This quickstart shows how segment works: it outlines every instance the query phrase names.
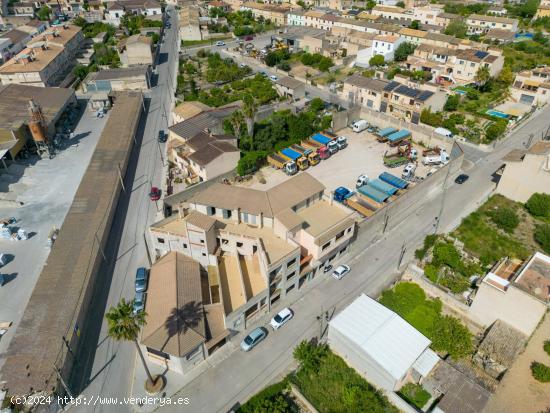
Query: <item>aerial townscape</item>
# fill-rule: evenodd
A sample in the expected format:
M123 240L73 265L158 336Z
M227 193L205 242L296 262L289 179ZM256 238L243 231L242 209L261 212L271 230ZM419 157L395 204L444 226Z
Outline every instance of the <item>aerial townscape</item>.
M0 412L151 413L550 413L550 171L550 0L0 0Z

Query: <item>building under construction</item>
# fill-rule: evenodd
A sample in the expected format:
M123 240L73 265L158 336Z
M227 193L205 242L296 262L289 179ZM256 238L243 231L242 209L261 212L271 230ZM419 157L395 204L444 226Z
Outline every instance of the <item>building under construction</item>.
M112 111L103 131L49 256L36 284L27 306L6 354L6 360L0 372L0 388L7 390L9 395L27 395L43 391L47 393L66 394L65 383L69 383L74 370L78 369L79 360L85 359L86 337L87 331L92 330L89 314L92 306L95 289L108 275L102 270L106 261L105 249L122 189L121 177L125 175L143 108L143 99L140 92L121 92L116 94Z

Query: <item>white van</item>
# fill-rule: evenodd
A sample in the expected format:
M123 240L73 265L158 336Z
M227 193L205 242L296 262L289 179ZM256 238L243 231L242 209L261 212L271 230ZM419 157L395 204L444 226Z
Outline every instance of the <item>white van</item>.
M357 133L361 132L366 129L369 125L367 121L365 120L357 120L359 121L355 121L352 125L352 130Z
M434 132L438 134L448 138L452 138L453 137L453 133L449 130L445 128L441 127L439 127L435 129Z

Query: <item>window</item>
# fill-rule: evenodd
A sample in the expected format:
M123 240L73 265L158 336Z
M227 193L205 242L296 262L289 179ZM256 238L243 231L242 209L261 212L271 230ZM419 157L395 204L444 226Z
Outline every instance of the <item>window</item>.
M208 256L207 255L207 254L203 252L201 255L204 257Z
M202 348L202 344L196 347L196 348L186 355L186 360L189 360L196 356L201 350Z
M346 233L350 233L352 231L352 227L350 227L346 229Z
M182 243L182 247L185 249L187 249L187 244L186 243Z
M287 268L292 266L296 263L297 259L295 258L291 260L287 263Z
M290 274L288 274L286 278L288 279L286 280L289 280L295 276L296 275L296 271L291 272Z
M161 351L148 347L146 348L147 352L154 355L165 359L168 360L170 359L170 355Z
M243 247L243 242L238 242L237 241L236 246L240 248L241 247Z
M330 240L329 242L328 242L322 246L322 251L325 251L331 244Z
M248 223L248 213L243 212L242 215L242 221L246 223Z
M200 243L203 244L205 243L205 240L204 239L200 239Z
M165 240L162 238L157 238L158 243L163 244L165 243Z
M290 286L288 289L287 287L286 294L287 294L292 291L295 287L295 285Z
M473 63L472 61L470 64L471 67L474 67L475 65L474 61Z
M345 233L345 231L343 230L337 234L336 237L336 241L337 241L343 237Z

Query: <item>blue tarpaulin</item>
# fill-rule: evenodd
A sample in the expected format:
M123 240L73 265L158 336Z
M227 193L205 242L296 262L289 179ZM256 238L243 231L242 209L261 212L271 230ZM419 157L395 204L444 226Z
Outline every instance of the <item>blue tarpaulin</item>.
M392 127L390 127L382 129L376 134L381 137L385 137L392 134L393 133L397 132L397 129L396 129Z
M408 182L387 172L384 172L379 175L379 179L392 185L400 189L404 189L408 187Z
M390 142L398 142L410 136L411 135L410 131L406 130L407 129L402 129L401 131L395 132L391 134L387 137Z
M368 184L367 185L361 186L358 190L360 193L370 198L379 203L383 203L388 197L389 199L389 195L384 192L381 191Z
M369 185L391 196L395 194L398 190L399 189L379 179L373 179L368 182Z
M316 134L311 137L311 138L320 143L324 145L325 145L333 140L319 133Z

